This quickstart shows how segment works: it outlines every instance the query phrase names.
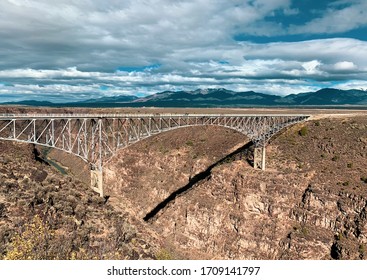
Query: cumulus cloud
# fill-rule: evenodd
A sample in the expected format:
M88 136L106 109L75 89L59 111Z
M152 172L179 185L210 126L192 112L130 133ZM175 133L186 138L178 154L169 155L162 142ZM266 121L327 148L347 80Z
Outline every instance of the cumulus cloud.
M253 25L277 9L288 8L290 0L275 0L219 1L201 0L171 1L167 0L147 1L140 0L110 1L93 0L77 1L62 0L55 2L44 0L5 0L0 2L0 33L2 40L0 51L9 55L0 62L0 68L14 67L45 68L66 67L77 66L81 69L96 69L110 71L124 65L149 65L161 60L170 61L170 55L173 50L177 51L193 48L205 48L232 43L232 37L235 33L246 30L246 26L255 32L262 32L260 25L257 31Z
M347 61L340 61L342 62L338 62L334 64L334 69L338 71L338 70L343 71L347 71L356 70L357 68L357 67L353 62Z
M339 84L334 87L343 90L356 89L363 90L367 91L367 81L354 80L350 80Z
M291 0L238 0L232 1L188 0L177 1L161 0L152 1L140 0L85 0L81 1L63 0L56 1L38 0L2 0L0 4L0 101L11 99L50 98L54 100L71 99L80 100L106 95L131 94L150 94L164 90L181 90L211 87L224 87L234 90L253 90L281 95L312 90L335 81L361 81L366 79L367 43L363 40L339 38L290 42L256 43L245 41L238 42L234 39L239 33L254 36L267 36L302 33L337 32L364 25L365 12L357 12L366 1L336 1L318 18L310 20L303 25L293 25L288 29L273 20L278 16L291 17L300 13ZM348 21L337 26L332 26L340 17L348 15Z
M318 67L322 64L320 62L316 60L311 60L313 61L306 62L302 64L302 67L305 69L306 73L311 74L315 74L319 73Z
M331 1L327 10L319 17L313 19L309 21L303 25L294 25L290 27L290 32L294 34L304 33L321 34L332 34L345 32L361 27L367 27L367 2L364 0L350 0L344 1Z

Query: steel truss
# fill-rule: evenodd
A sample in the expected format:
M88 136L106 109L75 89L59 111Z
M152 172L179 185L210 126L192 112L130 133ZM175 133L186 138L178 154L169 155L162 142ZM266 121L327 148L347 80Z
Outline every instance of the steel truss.
M90 163L97 168L102 167L103 162L115 154L118 149L126 147L134 143L153 135L182 127L212 125L221 126L235 130L245 135L258 147L263 147L272 136L287 126L303 121L309 117L304 115L208 115L186 114L179 115L169 114L147 114L143 115L0 115L0 139L35 144L55 148L75 155Z
M76 155L91 164L91 169L102 171L103 163L113 156L119 148L123 148L153 135L182 127L212 125L221 126L235 130L245 135L254 143L256 148L264 147L272 136L287 126L306 120L310 116L302 115L239 115L223 114L219 115L207 114L157 114L123 115L108 114L104 115L69 115L65 114L59 115L11 115L0 115L0 140L8 140L35 144L55 148Z

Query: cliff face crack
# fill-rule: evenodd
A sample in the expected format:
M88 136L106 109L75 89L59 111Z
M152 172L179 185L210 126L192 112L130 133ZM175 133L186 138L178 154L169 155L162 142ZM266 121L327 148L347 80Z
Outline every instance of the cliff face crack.
M163 210L167 208L168 205L174 203L175 199L181 195L182 195L201 183L202 181L210 178L212 169L217 166L221 164L235 159L239 155L243 153L251 147L253 143L249 141L248 143L229 154L224 157L211 165L205 170L199 173L192 177L186 185L178 189L172 193L165 199L161 202L147 214L143 219L148 222L149 221L151 222L157 219L159 213L162 213Z

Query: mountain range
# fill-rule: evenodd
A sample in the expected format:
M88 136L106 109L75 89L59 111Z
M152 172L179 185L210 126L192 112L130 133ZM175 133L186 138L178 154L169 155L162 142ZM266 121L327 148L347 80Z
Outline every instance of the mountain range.
M1 103L8 105L48 106L55 107L144 107L234 107L240 107L267 106L272 107L293 106L297 107L302 106L367 106L367 91L354 89L350 90L343 90L330 88L326 88L313 92L308 92L296 94L291 94L283 97L251 91L237 92L221 88L219 89L199 89L192 91L165 91L141 98L123 95L93 99L89 99L84 101L59 103L53 103L46 101L40 101L28 100L17 102L13 102Z

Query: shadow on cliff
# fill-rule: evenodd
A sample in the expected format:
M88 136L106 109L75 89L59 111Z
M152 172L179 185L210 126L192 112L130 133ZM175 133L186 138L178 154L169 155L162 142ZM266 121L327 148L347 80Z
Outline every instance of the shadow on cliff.
M196 185L202 181L210 178L212 169L215 167L224 163L233 161L239 159L243 159L247 161L250 166L253 162L249 155L252 147L253 149L253 142L248 142L248 143L222 158L208 167L207 169L193 176L186 185L182 187L175 191L171 194L165 199L161 202L142 219L147 222L152 222L157 219L157 215L163 210L179 196L182 195L193 188Z

